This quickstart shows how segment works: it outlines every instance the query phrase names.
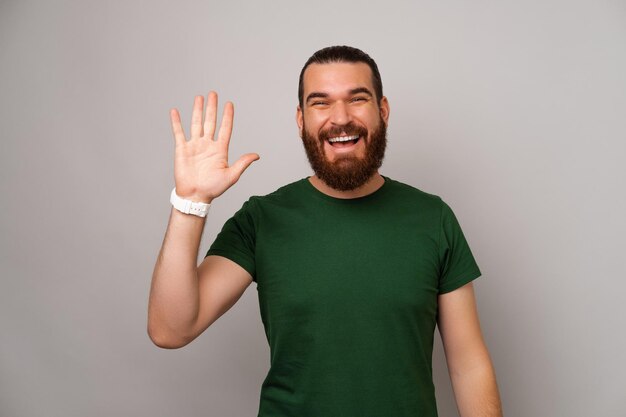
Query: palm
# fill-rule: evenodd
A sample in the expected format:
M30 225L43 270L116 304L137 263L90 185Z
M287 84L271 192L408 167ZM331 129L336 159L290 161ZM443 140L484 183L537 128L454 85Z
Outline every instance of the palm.
M190 140L186 140L182 127L177 109L172 109L170 116L176 145L174 170L177 194L198 201L205 200L209 201L219 196L237 181L244 170L255 160L260 159L257 154L245 154L231 167L228 163L228 149L232 130L234 111L232 103L226 103L217 138L214 140L216 125L217 103L217 95L212 91L208 97L204 123L202 119L203 96L196 96L193 109Z

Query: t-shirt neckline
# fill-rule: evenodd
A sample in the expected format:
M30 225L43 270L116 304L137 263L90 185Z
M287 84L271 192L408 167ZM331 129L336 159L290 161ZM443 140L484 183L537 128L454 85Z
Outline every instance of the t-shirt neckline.
M368 201L376 199L382 195L389 189L391 180L387 176L381 175L384 180L383 185L373 192L364 196L353 198L338 198L326 194L317 189L309 180L310 176L305 177L300 181L304 183L304 188L310 193L321 199L339 204L346 204L346 205L362 203Z

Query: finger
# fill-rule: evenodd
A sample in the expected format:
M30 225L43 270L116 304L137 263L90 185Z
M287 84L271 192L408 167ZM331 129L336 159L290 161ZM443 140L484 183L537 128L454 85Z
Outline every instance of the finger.
M177 109L173 108L170 112L171 125L176 145L184 144L186 140L183 129L181 123L180 115Z
M209 138L207 139L213 140L215 132L216 125L217 109L217 93L213 91L208 93L206 111L204 123L204 138Z
M227 102L225 105L223 114L218 135L218 141L225 143L227 148L229 143L232 131L234 115L234 106L232 102Z
M194 101L191 124L191 139L199 138L203 136L202 117L204 100L204 96L196 96Z
M249 153L240 157L229 169L231 172L231 177L234 182L238 181L243 172L255 161L260 159L259 155L255 153Z

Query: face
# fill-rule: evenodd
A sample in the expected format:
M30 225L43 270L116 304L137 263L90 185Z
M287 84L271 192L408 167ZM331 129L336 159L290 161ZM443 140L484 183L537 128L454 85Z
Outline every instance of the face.
M389 112L388 102L385 96L377 103L373 86L371 69L364 63L331 63L327 64L311 64L305 71L303 79L303 108L298 107L297 121L309 161L316 175L330 187L343 191L353 190L361 186L375 174L382 163L386 144L386 129Z

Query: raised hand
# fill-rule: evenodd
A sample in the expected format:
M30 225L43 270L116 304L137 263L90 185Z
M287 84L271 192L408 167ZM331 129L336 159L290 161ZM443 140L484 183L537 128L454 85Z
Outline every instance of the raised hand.
M175 157L174 170L176 193L181 197L199 202L210 202L236 183L245 169L253 162L259 159L259 155L255 153L245 154L229 167L228 160L228 149L232 131L234 112L233 104L229 102L225 103L222 119L216 141L214 137L216 128L217 108L217 94L212 90L208 95L204 123L202 118L204 96L195 96L191 123L190 140L186 139L181 123L180 115L177 109L173 108L170 112L171 124L175 142Z

